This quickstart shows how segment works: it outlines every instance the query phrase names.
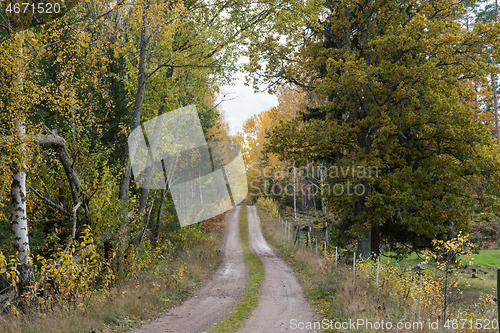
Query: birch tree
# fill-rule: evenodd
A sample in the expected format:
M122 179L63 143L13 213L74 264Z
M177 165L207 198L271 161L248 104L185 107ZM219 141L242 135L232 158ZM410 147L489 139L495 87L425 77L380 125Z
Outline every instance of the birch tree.
M30 253L28 220L27 211L27 182L26 171L29 155L28 138L26 132L26 109L30 101L24 98L25 90L25 78L27 58L23 46L25 37L24 33L19 33L3 40L1 46L4 51L0 56L0 78L2 82L2 88L0 88L0 108L4 116L2 120L6 122L9 128L0 145L4 161L7 153L9 157L8 163L11 175L10 198L11 214L10 218L14 249L16 253L18 269L18 281L16 285L16 298L23 296L29 306L35 299L34 278Z

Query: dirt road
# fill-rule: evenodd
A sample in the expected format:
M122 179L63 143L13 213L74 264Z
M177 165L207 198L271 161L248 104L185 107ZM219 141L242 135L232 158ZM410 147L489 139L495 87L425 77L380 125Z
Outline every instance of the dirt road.
M197 333L206 331L216 322L222 319L224 315L232 309L245 289L247 281L247 270L243 260L243 251L239 239L239 219L240 207L236 206L229 212L226 223L225 239L221 249L223 262L213 277L197 290L193 296L181 305L168 311L155 320L134 331L136 333L164 333L168 332L179 333Z
M295 324L311 322L313 321L313 312L309 306L305 297L303 288L295 273L277 251L270 248L262 234L260 226L260 221L254 206L248 206L248 214L250 246L251 251L259 256L263 262L266 270L261 299L258 306L247 321L243 328L238 332L245 333L266 332L266 333L289 332L316 332L312 330L291 329L296 328ZM295 325L291 325L292 319Z
M199 333L204 332L231 310L244 290L247 282L247 270L243 260L243 252L239 240L239 229L238 224L240 207L235 207L229 214L227 220L225 239L222 249L223 263L213 277L189 299L180 306L170 310L152 322L145 325L134 333L163 333L167 332L184 333ZM303 288L294 272L277 251L271 249L263 237L255 207L249 205L248 210L249 234L251 251L259 256L263 262L266 270L261 299L258 306L239 332L246 333L309 332L316 331L293 329L292 323L304 323L313 321L313 313L305 298Z

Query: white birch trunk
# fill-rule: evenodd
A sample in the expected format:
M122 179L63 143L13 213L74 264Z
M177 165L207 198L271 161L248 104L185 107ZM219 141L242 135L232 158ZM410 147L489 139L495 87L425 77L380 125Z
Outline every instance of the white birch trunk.
M324 161L321 161L320 164L320 190L321 196L322 210L323 214L326 214L326 200L324 196L324 185L325 181L324 172Z
M296 228L297 224L297 220L296 201L296 173L295 162L294 160L293 167L293 191L294 211L294 228Z
M325 179L324 172L325 165L324 161L320 161L320 188L322 199L322 211L326 216L326 200L324 196ZM329 234L328 225L325 218L323 225L325 228L325 243L328 248L329 245Z
M19 279L17 293L18 297L29 291L31 286L33 286L34 277L29 255L30 251L29 242L27 218L27 213L26 176L25 167L22 161L17 161L12 168L11 201L12 216L11 217L11 227L14 237L14 246L16 253L16 257L18 261L18 267ZM24 156L25 152L24 138L25 134L24 120L17 119L13 129L14 135L18 136L22 143L16 148L20 151L20 156Z

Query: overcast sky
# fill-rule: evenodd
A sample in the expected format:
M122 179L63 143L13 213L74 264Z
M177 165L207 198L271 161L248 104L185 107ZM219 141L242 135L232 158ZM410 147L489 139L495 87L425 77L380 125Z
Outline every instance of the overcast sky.
M278 101L276 96L265 93L261 93L255 94L251 86L245 86L244 73L239 72L235 76L235 85L229 86L224 86L221 90L221 95L219 96L219 100L226 94L225 99L232 99L224 101L220 104L219 109L223 110L230 125L231 134L236 134L236 132L241 131L243 123L252 116L278 105Z

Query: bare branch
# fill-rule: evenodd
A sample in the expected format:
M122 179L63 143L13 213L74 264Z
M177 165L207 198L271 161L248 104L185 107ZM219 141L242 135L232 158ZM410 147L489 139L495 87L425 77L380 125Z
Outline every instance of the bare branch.
M76 235L77 219L77 212L82 203L82 201L79 201L72 211L73 213L73 223L72 234L71 238L64 251L65 254L68 251L74 240Z
M32 186L30 186L30 188L35 194L37 196L48 203L50 207L66 215L67 216L72 216L72 214L64 209L64 208L56 203L52 198L44 196L39 192Z

